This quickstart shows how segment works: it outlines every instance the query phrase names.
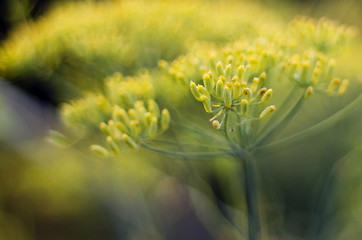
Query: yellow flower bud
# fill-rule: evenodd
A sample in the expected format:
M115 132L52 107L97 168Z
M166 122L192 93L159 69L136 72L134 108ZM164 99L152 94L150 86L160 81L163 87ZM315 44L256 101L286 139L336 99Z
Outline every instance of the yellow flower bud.
M232 78L232 82L234 85L237 81L238 83L238 77L236 75Z
M328 64L328 67L325 80L328 81L330 81L333 77L335 73L335 69L336 71L335 67L336 63L335 60L331 59Z
M100 128L104 134L108 136L111 135L110 131L106 123L102 122L100 124Z
M251 89L246 87L246 88L243 89L243 96L244 96L246 100L250 101L252 94L252 93Z
M261 97L266 93L267 89L268 88L262 88L258 91L257 96L257 97Z
M170 122L170 114L168 110L167 109L163 109L162 111L161 120L161 128L164 132L167 128L168 129Z
M104 157L109 155L109 154L108 150L101 146L97 145L91 145L90 148L90 150L102 156L104 156Z
M271 115L269 114L276 110L275 106L273 105L269 106L260 114L260 119L263 119L269 115Z
M259 79L259 86L263 86L266 78L266 73L264 72L260 74Z
M207 96L210 100L211 98L209 93L204 86L200 85L198 85L197 88L198 90L201 94Z
M252 92L255 92L259 86L259 79L258 78L254 78L252 82L252 84L251 88Z
M201 94L198 90L196 84L192 81L191 80L190 86L191 92L197 101L201 101L200 96L201 98Z
M224 91L224 100L225 106L226 108L230 108L232 104L232 102L231 89L227 86L225 86Z
M216 85L216 95L219 100L222 100L224 95L224 85L223 81L219 80Z
M205 87L207 91L211 94L213 93L213 85L209 74L205 74L203 77L203 82Z
M137 149L138 147L137 143L128 135L127 134L123 134L122 137L122 138L128 146L132 149Z
M246 116L248 108L248 101L244 99L242 99L241 102L241 114L244 116Z
M150 138L154 138L157 134L158 128L158 119L156 117L152 117L151 122L148 128L148 135Z
M131 132L134 137L137 137L141 131L140 125L138 120L131 120L130 123L130 128Z
M225 71L225 77L226 81L230 81L231 79L231 71L232 69L231 64L228 64L226 67L224 73Z
M332 94L335 90L338 85L340 84L341 80L338 78L334 78L330 83L327 90L328 94Z
M136 120L137 119L137 115L135 109L131 108L132 109L128 109L128 114L132 120Z
M251 66L248 64L245 68L244 74L242 79L239 79L243 81L241 82L248 82L249 76L250 76Z
M120 151L119 150L118 146L111 136L108 136L106 140L107 140L107 143L113 152L115 154L119 154Z
M241 95L242 90L240 82L235 82L233 91L233 95L234 99L238 99L242 96Z
M224 72L223 69L222 63L219 61L216 66L217 70L218 76L223 75Z
M318 83L319 81L320 70L317 68L316 67L313 71L312 78L312 82L315 87Z
M117 122L116 124L116 128L121 132L123 133L127 133L128 131L127 127L121 122Z
M305 98L308 99L310 98L313 92L313 88L314 87L310 86L306 89L305 96Z
M349 84L349 81L346 79L344 79L341 84L338 90L338 94L343 95L346 90Z
M302 68L301 73L300 80L302 83L306 83L308 75L309 65L309 61L304 61L302 64Z
M243 65L240 65L237 70L237 75L239 80L241 81L243 78L244 73L245 69Z
M148 126L150 123L152 118L152 114L150 112L146 112L145 115L146 126Z
M149 99L147 103L148 103L148 107L149 113L150 111L152 115L158 117L160 116L160 111L158 105L153 99Z
M203 104L206 112L210 113L212 110L212 108L210 98L209 98L204 95L202 95L201 98Z
M219 121L215 120L212 122L213 127L216 129L220 129L221 127L221 123L220 125Z
M271 90L273 89L268 89L270 90L267 90L265 94L263 96L261 101L264 103L268 102L271 96L273 91Z

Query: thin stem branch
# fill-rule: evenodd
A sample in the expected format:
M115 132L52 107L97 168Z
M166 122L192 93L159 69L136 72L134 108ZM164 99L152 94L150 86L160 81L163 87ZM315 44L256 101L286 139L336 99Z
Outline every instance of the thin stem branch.
M269 139L278 131L280 127L285 127L292 119L301 107L304 101L304 91L300 96L298 100L290 110L290 111L280 118L280 120L276 122L272 125L267 127L269 128L264 132L264 134L257 139L253 146L259 146L266 142Z
M358 110L362 101L362 93L357 98L345 107L333 115L317 124L311 127L294 134L290 136L274 142L257 148L256 149L265 151L269 151L273 149L278 149L278 152L282 148L289 147L306 138L309 137L320 134L322 132L331 127L348 116L350 114L356 110Z
M158 148L144 143L141 143L141 146L148 150L166 155L177 157L190 157L207 158L219 156L224 156L231 155L235 152L231 151L227 151L211 152L183 152L171 151L163 149Z

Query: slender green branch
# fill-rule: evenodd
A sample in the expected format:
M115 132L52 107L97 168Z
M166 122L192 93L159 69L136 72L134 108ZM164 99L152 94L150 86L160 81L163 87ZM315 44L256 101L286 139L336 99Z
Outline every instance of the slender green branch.
M264 134L257 139L253 146L259 146L266 142L269 139L281 128L279 127L285 127L292 119L301 107L304 101L304 91L300 96L298 100L290 110L290 111L280 118L281 119L270 126L268 126L268 129L264 131ZM286 97L289 98L289 97L290 96Z
M261 147L256 148L256 149L265 151L269 151L273 149L279 149L291 146L304 139L312 136L317 135L334 125L348 116L348 115L357 110L361 107L362 97L361 93L357 98L345 107L333 115L319 123L307 129L301 131L290 136L274 142Z
M229 150L220 146L216 146L208 144L190 143L186 143L175 141L166 140L158 139L153 139L149 141L153 143L157 143L171 145L186 147L197 147L213 149L217 149L225 151L227 151ZM225 147L227 147L226 145Z
M231 151L227 151L211 152L183 152L171 151L163 149L158 148L144 143L141 143L141 146L148 150L166 155L177 157L192 157L207 158L219 156L224 156L231 155L235 152Z

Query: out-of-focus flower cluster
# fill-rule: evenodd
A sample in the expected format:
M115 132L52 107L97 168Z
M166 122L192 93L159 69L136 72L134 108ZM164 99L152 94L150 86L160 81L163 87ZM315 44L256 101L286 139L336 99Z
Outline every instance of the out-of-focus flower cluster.
M326 18L316 19L302 16L296 18L291 22L290 26L290 30L303 45L308 45L313 47L317 50L321 52L326 54L345 47L351 40L356 34L357 30L353 27L342 25L335 21L330 20Z

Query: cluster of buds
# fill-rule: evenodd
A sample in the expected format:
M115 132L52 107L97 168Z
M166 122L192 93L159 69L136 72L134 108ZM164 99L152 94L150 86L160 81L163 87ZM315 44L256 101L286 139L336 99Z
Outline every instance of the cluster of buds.
M249 110L250 107L257 106L268 102L272 94L272 89L268 89L262 86L266 79L266 73L264 72L257 77L252 78L249 82L249 78L251 74L251 64L239 65L236 69L232 64L232 56L227 64L224 68L221 61L217 62L213 71L206 72L203 76L203 84L196 85L192 80L190 86L191 92L196 100L202 102L206 112L211 113L217 113L210 120L216 129L220 129L223 122L228 111L231 111L242 117L243 117L255 120L264 118L275 110L275 106L269 106L257 117L250 116L248 112L255 112ZM223 116L221 121L215 120L222 115Z
M295 33L299 39L311 45L318 50L322 52L326 53L331 51L345 46L352 37L356 34L356 30L352 27L348 27L340 24L334 21L329 20L325 18L322 18L318 20L312 18L302 17L297 17L291 24L291 31Z
M158 104L152 99L147 100L147 109L143 101L136 101L133 106L134 107L127 110L118 106L114 106L111 119L107 122L100 122L100 128L105 135L108 146L114 154L119 154L123 146L133 149L137 149L141 140L154 138L169 128L170 120L170 115L167 109L160 110ZM97 145L92 145L90 149L104 156L109 154L107 149Z
M113 105L117 105L131 107L136 100L152 98L154 95L154 88L152 84L151 78L149 74L141 74L136 77L124 77L119 73L117 72L110 76L105 79L105 92L107 97L112 104Z
M326 93L330 95L338 94L341 95L345 92L349 82L347 79L342 80L336 76L336 63L334 59L328 59L321 55L316 54L312 52L308 52L302 59L299 55L296 55L286 61L283 65L284 71L287 77L287 78L304 88L306 88L306 93L305 97L308 98L310 97L314 90L318 92Z
M112 107L108 100L104 96L95 94L89 94L82 98L63 105L62 108L62 119L67 125L72 126L76 129L95 129L100 122L105 120L109 115L110 110L111 111Z

